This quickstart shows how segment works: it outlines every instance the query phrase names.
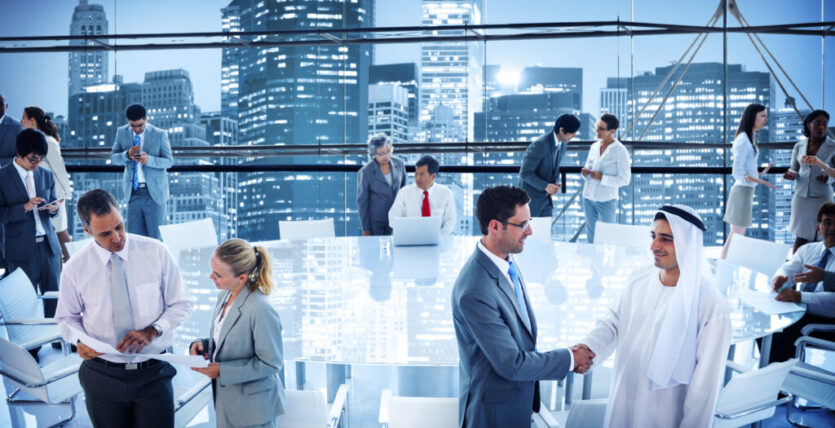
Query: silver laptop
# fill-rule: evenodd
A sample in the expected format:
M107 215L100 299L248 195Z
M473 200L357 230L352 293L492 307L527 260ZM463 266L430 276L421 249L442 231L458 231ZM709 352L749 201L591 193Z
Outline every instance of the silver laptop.
M438 245L440 236L440 232L442 217L437 216L431 217L400 217L394 218L391 226L393 230L393 245L398 246L421 245Z

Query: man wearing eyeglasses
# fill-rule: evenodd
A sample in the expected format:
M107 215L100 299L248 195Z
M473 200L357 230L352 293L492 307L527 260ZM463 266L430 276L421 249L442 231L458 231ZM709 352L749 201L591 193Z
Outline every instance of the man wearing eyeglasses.
M507 186L498 186L484 190L476 202L476 216L483 236L456 280L452 294L452 309L459 356L459 427L530 427L532 413L540 410L538 380L562 380L571 369L582 374L590 368L594 354L586 348L556 349L540 353L536 348L537 326L524 280L512 255L523 251L526 238L531 235L529 198L523 189Z
M165 205L169 195L169 184L166 170L173 165L173 156L167 132L147 123L146 108L138 103L128 106L125 112L129 123L118 129L111 153L112 164L125 164L122 198L128 201L127 230L130 233L161 239L159 228L165 222Z
M58 290L58 282L61 266L61 248L50 218L56 216L63 200L56 200L53 173L39 166L47 154L48 146L44 134L34 129L26 129L16 136L16 157L11 164L0 169L0 223L5 229L3 248L9 273L19 267L26 273L36 290L40 288L41 293ZM46 317L53 317L57 302L53 299L44 299L44 312Z

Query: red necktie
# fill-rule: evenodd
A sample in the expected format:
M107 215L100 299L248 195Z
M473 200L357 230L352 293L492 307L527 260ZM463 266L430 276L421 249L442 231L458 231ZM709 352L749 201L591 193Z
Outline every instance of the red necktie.
M424 193L424 197L422 205L422 215L423 217L427 217L431 216L428 191L424 190L423 195Z

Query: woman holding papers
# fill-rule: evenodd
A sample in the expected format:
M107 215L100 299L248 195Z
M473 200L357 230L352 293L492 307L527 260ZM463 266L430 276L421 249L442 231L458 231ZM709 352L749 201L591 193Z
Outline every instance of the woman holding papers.
M757 157L758 153L757 138L758 131L767 125L767 111L765 106L755 103L751 103L743 111L733 144L732 149L733 158L732 173L734 184L730 191L725 208L724 221L730 225L730 232L722 250L721 259L725 259L733 234L745 235L746 228L751 227L753 206L754 191L758 183L775 190L777 187L759 177L767 172L768 167L761 174L757 169Z
M280 376L283 366L282 328L278 313L267 298L273 287L270 256L262 246L255 247L242 239L231 239L220 245L216 250L211 260L211 279L221 291L213 315L209 338L196 341L190 345L191 355L201 355L212 361L207 368L191 368L212 379L218 427L252 426L265 427L277 427L277 417L284 413L284 389Z

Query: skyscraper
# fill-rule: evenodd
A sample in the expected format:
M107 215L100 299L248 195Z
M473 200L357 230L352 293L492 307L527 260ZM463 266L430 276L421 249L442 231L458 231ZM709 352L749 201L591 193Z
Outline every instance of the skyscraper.
M600 114L614 114L620 121L623 126L631 122L631 116L627 107L628 101L628 78L607 78L607 88L600 88ZM627 138L623 136L620 138Z
M419 91L417 65L414 63L397 63L395 64L379 64L371 65L369 69L369 85L374 85L380 83L395 83L406 89L408 98L409 128L409 139L412 140L416 137L418 128L419 100Z
M237 114L240 145L291 145L365 142L367 135L367 92L371 47L367 45L322 44L315 46L272 47L267 49L225 48L223 56L225 71L222 77L230 84L221 108L223 117L233 117L234 64L237 64ZM331 173L249 173L240 179L238 231L240 237L264 239L277 238L278 220L333 217L339 235L359 232L359 222L355 210L355 187L351 185L353 174ZM303 1L277 1L233 0L223 11L223 22L230 30L257 31L319 29L359 28L373 25L373 0ZM278 160L299 164L325 164L345 161L324 156L298 156ZM254 159L255 163L276 162L276 159Z
M409 116L408 107L409 103L408 92L403 86L395 83L382 83L368 86L369 95L368 102L368 134L382 132L390 136L392 143L409 142Z
M206 138L210 146L232 146L238 144L238 129L236 120L222 116L220 111L214 112L202 112L200 121L205 127ZM229 238L237 236L238 190L238 172L218 172L225 211L225 214L228 218L226 230L218 230L219 235L223 238ZM239 158L221 157L218 161L223 165L238 165Z
M69 67L68 92L69 96L82 92L85 86L107 83L109 77L108 70L108 52L104 49L94 51L69 51ZM75 7L70 26L70 35L77 36L81 35L94 36L108 34L108 23L103 6L96 4L88 4L87 0L80 0L79 4ZM98 45L94 41L77 40L70 40L70 46Z

